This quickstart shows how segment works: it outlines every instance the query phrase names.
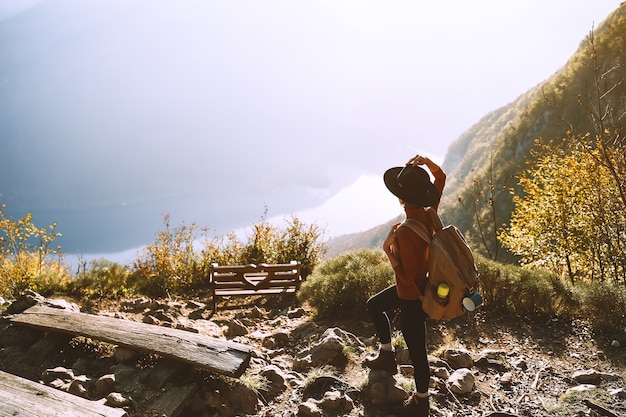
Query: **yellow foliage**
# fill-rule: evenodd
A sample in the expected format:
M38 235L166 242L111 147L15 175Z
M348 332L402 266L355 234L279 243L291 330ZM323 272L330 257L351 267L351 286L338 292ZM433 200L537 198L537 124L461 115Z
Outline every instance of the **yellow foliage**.
M520 177L519 182L523 190L523 195L514 196L515 210L512 215L510 226L500 237L502 243L521 258L522 264L549 268L557 274L567 277L573 282L580 278L624 280L626 264L623 253L626 242L626 218L623 202L611 172L603 161L608 155L599 142L596 147L590 148L579 143L565 142L559 144L538 142L538 150L533 153L535 159Z

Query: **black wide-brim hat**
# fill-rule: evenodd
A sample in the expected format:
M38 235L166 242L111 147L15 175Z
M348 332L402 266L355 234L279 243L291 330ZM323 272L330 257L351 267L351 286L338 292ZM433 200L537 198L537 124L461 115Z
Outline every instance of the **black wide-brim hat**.
M404 167L394 167L387 170L384 175L384 181L389 191L403 201L417 207L430 207L436 205L440 199L440 193L431 181L428 173L422 168L418 166L408 165Z

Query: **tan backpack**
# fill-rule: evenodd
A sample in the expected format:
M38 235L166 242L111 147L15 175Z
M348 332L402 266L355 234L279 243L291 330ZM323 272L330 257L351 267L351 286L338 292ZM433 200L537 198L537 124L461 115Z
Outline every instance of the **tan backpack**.
M435 232L432 236L422 223L413 219L407 219L400 225L408 227L416 233L429 244L428 273L428 278L422 302L422 308L431 318L439 320L450 320L460 316L473 309L482 302L482 298L476 293L477 289L479 276L472 253L464 237L458 229L452 225L444 227L435 209L429 208L425 210L430 214L434 226Z

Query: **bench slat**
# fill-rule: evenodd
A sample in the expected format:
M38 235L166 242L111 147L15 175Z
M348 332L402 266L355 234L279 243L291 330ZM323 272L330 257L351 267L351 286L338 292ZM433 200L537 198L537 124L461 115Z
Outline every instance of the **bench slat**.
M225 375L236 377L241 376L247 367L251 357L251 349L245 345L192 332L122 319L95 315L37 305L9 318L12 323L31 326L46 330L58 331L75 335L80 335L134 349L158 354L162 356L172 358Z
M224 291L216 291L215 296L244 296L267 295L288 294L292 294L296 293L296 290L292 288L285 288L284 291L268 290L260 289L262 290L254 290L236 289Z
M263 263L256 265L252 264L246 265L224 265L212 264L209 277L209 283L213 300L213 313L216 309L216 297L223 296L245 296L256 295L289 294L297 292L302 281L300 262L293 261L286 264L269 264Z
M110 407L98 402L88 400L47 386L33 381L0 371L0 416L37 417L41 416L60 417L72 416L81 417L124 417L128 415L123 409Z

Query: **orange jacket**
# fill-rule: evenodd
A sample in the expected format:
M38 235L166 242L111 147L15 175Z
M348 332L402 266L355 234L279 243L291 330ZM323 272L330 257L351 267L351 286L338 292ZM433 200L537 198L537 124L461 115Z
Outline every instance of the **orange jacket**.
M399 298L406 300L415 300L422 296L425 288L427 277L428 243L426 242L413 231L407 227L400 227L397 231L397 237L394 247L399 263L394 269L396 277L397 290ZM417 220L424 224L431 233L434 233L434 227L430 219L429 215L425 212L424 208L411 206L406 203L405 208L406 217ZM446 175L441 169L433 173L435 186L439 191L441 196L445 185Z

